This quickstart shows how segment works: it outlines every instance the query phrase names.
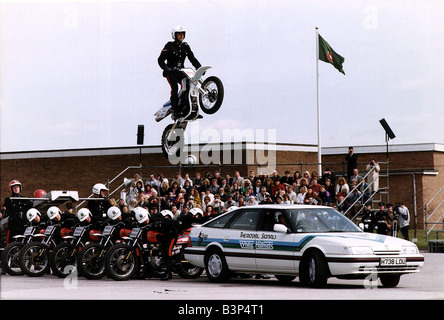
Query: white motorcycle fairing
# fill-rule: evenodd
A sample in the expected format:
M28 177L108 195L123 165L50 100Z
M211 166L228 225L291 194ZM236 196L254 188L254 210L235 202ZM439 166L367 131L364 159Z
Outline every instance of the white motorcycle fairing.
M186 92L187 88L187 79L191 82L190 84L189 105L193 107L193 102L196 104L198 97L199 92L202 91L201 86L200 80L203 75L212 66L202 66L196 71L191 68L186 68L180 69L186 76L182 81L180 90L178 91L179 102L182 97L182 94ZM156 122L159 122L165 118L172 113L171 105L171 101L168 101L154 114ZM195 108L191 107L189 113L181 119L179 119L180 121L189 120L194 120L199 116L197 104ZM191 117L193 119L186 119L193 113L196 115Z

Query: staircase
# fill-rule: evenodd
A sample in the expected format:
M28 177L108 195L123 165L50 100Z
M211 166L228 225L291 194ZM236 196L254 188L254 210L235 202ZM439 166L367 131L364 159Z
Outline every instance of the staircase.
M444 210L441 209L441 207L444 203L444 186L442 186L434 196L430 200L425 206L425 237L428 244L429 252L444 252L444 239L440 239L440 233L444 232L442 228L444 215ZM433 239L429 237L433 231L436 237ZM433 209L432 205L436 205Z
M360 208L351 219L353 222L354 220L357 225L361 219L360 216L366 204L372 204L372 210L379 210L374 208L374 204L379 204L377 203L382 202L389 203L389 177L388 162L378 162L377 165L367 172L358 184L353 188L352 188L344 199L338 206L342 205L349 197L356 190L362 191L360 195L350 206L344 213L344 215L348 214L351 211L355 204L361 204ZM371 183L367 184L367 177L375 171L378 165L380 169L378 177L379 184L381 184L381 179L386 181L385 187L378 187L378 190L372 191L372 187L376 180L373 180ZM381 165L386 165L386 170L381 170Z

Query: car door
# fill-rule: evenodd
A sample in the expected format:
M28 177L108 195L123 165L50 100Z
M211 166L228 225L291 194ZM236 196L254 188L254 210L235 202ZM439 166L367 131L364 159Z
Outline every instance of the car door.
M273 230L275 224L281 224L288 225L285 215L283 210L265 209L262 215L258 230L258 237L255 242L256 256L256 267L258 271L269 272L288 272L293 273L295 272L294 263L295 256L294 247L295 234L289 233L277 232Z
M223 229L223 238L222 244L224 248L226 261L230 269L235 270L255 271L255 240L258 239L257 225L260 218L260 211L246 208L241 210L230 223L228 227Z

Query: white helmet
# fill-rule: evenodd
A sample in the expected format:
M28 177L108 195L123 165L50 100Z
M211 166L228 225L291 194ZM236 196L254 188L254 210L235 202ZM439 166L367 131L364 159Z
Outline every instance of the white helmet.
M61 214L61 212L59 208L55 206L50 207L47 211L47 216L48 216L50 220L54 219L56 216Z
M40 212L36 209L34 208L32 208L27 211L26 216L29 222L30 222L34 220L36 216L41 216Z
M186 31L184 27L180 26L176 26L172 29L171 33L173 40L176 40L176 33L184 33L184 39L185 37Z
M227 209L227 212L234 211L232 210L238 209L238 207L233 205L231 206Z
M118 207L114 206L112 206L107 210L107 214L108 218L113 219L111 220L116 220L117 218L121 216L121 211Z
M80 221L81 222L82 222L88 218L88 217L92 215L91 214L90 210L86 208L82 208L77 212L77 216Z
M137 219L138 223L142 223L148 220L149 223L149 211L144 208L141 207L137 207L133 209L133 211L135 215L136 221Z
M172 220L174 218L174 214L169 210L165 209L160 212L161 213L164 218L165 216L165 218L169 216Z
M108 190L108 189L105 185L101 183L98 183L94 185L92 189L93 194L98 195L100 195L100 191L103 190L109 191Z
M196 207L192 208L189 212L195 217L198 214L202 215L200 216L203 217L203 215L204 215L202 210L200 208Z

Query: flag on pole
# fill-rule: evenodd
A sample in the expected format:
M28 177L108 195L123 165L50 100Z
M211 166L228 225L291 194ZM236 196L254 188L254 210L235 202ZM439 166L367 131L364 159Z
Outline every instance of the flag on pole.
M337 70L345 75L342 64L344 63L344 58L335 52L327 42L318 34L319 50L319 60L332 64Z

